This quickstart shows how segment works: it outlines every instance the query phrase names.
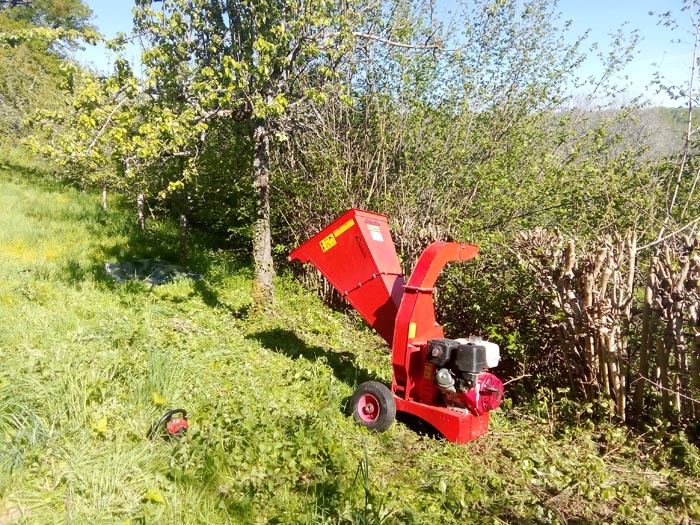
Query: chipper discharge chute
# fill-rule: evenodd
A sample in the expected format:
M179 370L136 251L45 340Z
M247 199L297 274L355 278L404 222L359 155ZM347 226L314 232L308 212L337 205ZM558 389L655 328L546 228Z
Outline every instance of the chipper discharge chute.
M489 411L499 407L503 389L501 381L487 370L498 365L499 349L496 344L477 338L446 339L434 313L433 288L441 269L450 261L464 261L477 256L478 246L449 242L434 242L423 251L407 283L404 279L388 225L387 216L356 209L351 209L291 253L289 259L312 263L392 348L393 373L391 390L381 383L370 381L359 385L351 400L354 417L360 424L377 431L387 430L393 422L397 411L409 413L427 422L451 442L464 443L488 432Z

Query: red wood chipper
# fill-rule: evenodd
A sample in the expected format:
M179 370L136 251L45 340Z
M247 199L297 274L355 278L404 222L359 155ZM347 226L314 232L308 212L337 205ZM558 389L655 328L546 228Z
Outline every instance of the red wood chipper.
M451 242L433 242L422 253L406 284L389 229L387 216L357 209L350 209L331 224L292 252L288 259L312 263L391 347L393 373L391 390L381 383L370 381L360 384L352 396L351 405L355 419L366 428L383 432L391 426L398 411L416 416L428 423L451 442L464 443L488 432L489 412L499 406L503 390L502 381L485 370L498 366L499 350L497 344L477 338L446 339L434 313L433 287L442 268L450 261L464 261L477 256L478 246Z

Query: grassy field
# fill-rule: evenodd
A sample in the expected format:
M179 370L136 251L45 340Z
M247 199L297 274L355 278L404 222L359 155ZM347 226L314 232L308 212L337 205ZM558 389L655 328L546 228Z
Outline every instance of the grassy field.
M421 434L401 422L379 436L365 431L346 416L346 405L355 385L367 379L389 380L390 359L380 340L357 321L327 309L287 277L280 277L274 314L250 315L250 269L235 257L195 241L188 266L206 277L203 281L180 280L164 286L111 282L103 268L104 262L150 258L174 259L175 228L156 224L146 235L135 230L130 217L121 211L101 212L97 195L81 194L46 181L33 171L5 161L0 171L0 524L286 523L689 523L700 519L700 454L682 435L659 428L640 438L612 421L590 422L589 407L576 406L555 392L539 392L529 405L514 407L508 402L492 416L491 434L461 447ZM153 422L171 407L187 409L191 428L184 439L174 442L146 437Z

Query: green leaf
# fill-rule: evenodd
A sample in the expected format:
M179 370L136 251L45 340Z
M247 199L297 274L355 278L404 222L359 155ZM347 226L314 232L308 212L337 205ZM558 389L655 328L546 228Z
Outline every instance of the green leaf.
M108 421L107 417L102 417L102 418L97 421L97 422L93 424L93 427L98 433L103 434L107 432L108 428Z
M158 392L152 391L151 395L153 401L156 406L162 406L167 401L167 397L161 396Z
M165 503L165 499L159 489L152 487L147 492L145 496L146 500L156 503L161 504Z

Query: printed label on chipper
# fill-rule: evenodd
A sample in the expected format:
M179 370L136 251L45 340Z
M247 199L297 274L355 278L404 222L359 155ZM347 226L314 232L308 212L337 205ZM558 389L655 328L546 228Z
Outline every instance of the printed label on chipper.
M324 253L333 247L337 244L334 234L330 234L330 235L320 241L320 245L321 249Z
M372 239L379 242L383 242L383 237L379 226L374 224L367 224L367 227L370 233Z

